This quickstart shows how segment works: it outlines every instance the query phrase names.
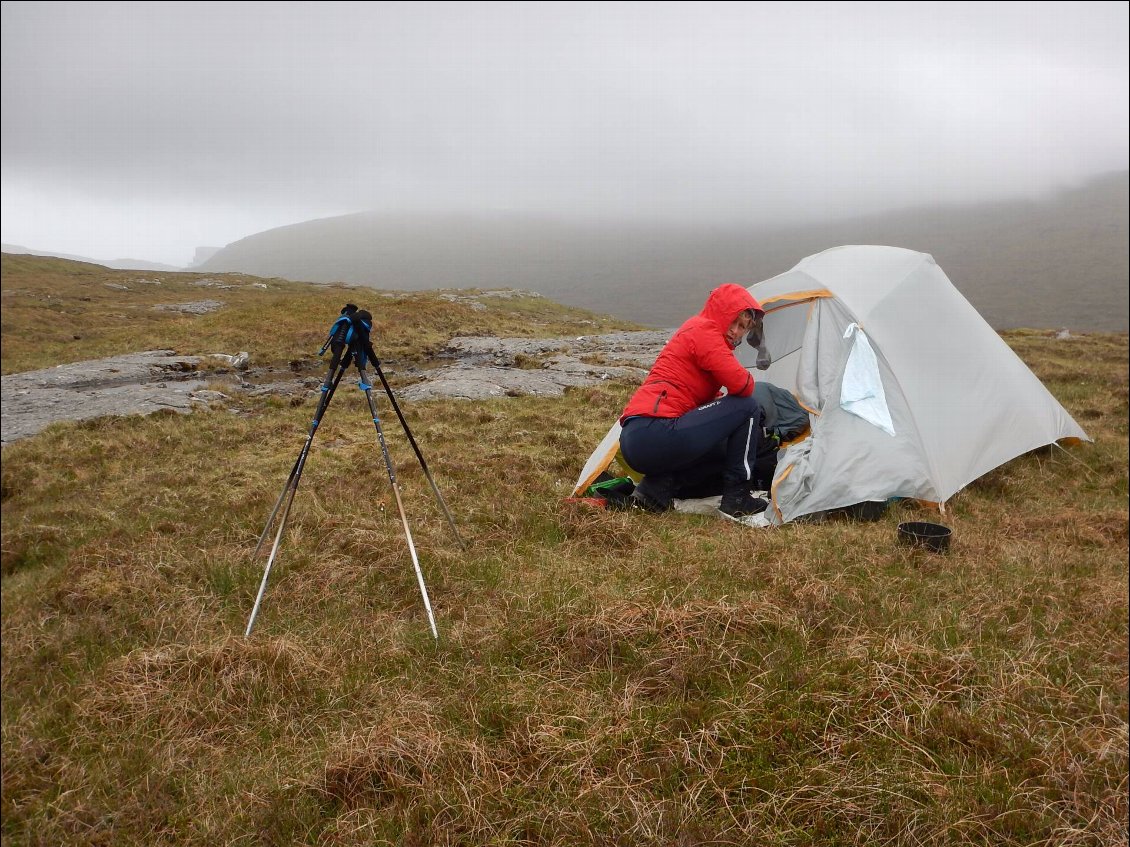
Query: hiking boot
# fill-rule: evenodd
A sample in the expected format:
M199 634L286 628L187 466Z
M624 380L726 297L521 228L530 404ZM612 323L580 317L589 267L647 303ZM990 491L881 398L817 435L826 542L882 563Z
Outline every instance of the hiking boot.
M760 514L768 508L768 501L762 498L755 498L748 491L744 490L724 494L718 509L727 516L735 518Z
M674 490L674 478L667 476L645 476L635 488L631 496L632 506L653 513L661 513L669 510L672 506Z

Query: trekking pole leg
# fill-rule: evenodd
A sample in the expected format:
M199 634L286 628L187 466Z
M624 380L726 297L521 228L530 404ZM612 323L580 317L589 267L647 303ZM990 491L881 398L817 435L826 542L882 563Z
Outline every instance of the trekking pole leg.
M297 488L297 479L295 484L288 489L290 495L280 521L255 601L245 632L245 637L249 637L255 622L268 581L270 571L276 556Z
M452 515L429 470L426 462L414 438L397 402L390 386L379 364L375 363L375 369L385 391L404 431L415 453L423 471L439 503L449 525L455 537L463 549L467 549L466 544L458 531ZM376 363L376 357L372 358Z
M366 396L377 434L379 444L387 470L408 546L433 638L438 641L438 633L432 608L401 498L394 468L387 447L369 382L363 366L358 363L361 380L360 385Z
M261 533L251 558L257 558L265 540L287 495L291 490L291 485L300 463L306 453L310 443L309 438L301 451L275 504Z
M340 362L340 355L332 363L322 388L318 406L306 440L294 464L282 491L271 512L258 541L252 557L257 558L284 499L307 456L318 428L336 388L346 369L348 362Z
M348 356L343 360L336 350L335 356L322 387L322 395L307 439L291 471L290 475L261 535L254 554L257 555L280 507L285 502L272 547L250 617L245 632L245 638L250 635L262 601L268 581L271 568L276 557L298 486L314 436L336 389L349 363Z
M287 498L279 523L257 595L245 632L245 637L249 637L255 622L267 584L272 565L278 552L280 544L297 490L308 453L304 451L300 456L291 480L283 493L283 497Z

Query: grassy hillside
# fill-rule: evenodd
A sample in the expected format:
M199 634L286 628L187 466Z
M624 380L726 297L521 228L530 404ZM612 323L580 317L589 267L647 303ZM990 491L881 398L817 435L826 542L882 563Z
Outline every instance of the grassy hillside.
M114 270L97 265L43 257L2 254L2 360L5 374L147 349L172 349L184 355L248 351L254 364L317 363L316 355L341 307L352 300L374 314L373 338L388 361L422 362L452 336L472 334L554 336L580 331L589 334L637 327L629 322L560 305L536 295L488 299L490 310L472 296L476 291L381 292L362 286L319 285L243 275ZM222 308L198 315L168 310L163 306L194 303L209 300Z
M317 437L253 637L242 636L263 569L250 553L306 434L312 405L243 397L226 409L60 425L2 451L2 830L5 845L972 845L1114 845L1127 843L1127 336L1096 334L1056 340L1051 332L1019 331L1004 336L1095 439L1094 445L1029 453L981 479L950 501L953 549L943 557L895 545L898 521L938 517L905 503L876 523L828 522L754 531L713 518L596 511L563 502L583 460L634 387L611 382L550 399L415 403L404 411L470 550L458 547L393 416L385 427L441 634L432 641L374 432L360 391L340 392ZM50 264L31 274L4 258L4 371L89 356L166 345L185 353L251 347L264 359L311 358L346 292L268 280L269 289L206 290L229 310L189 319L101 299L150 291L104 289L99 269ZM424 295L393 301L379 340L415 357L466 321L496 328L590 332L593 317L538 302L502 301L483 312ZM198 297L185 274L152 298ZM82 326L69 342L53 316Z

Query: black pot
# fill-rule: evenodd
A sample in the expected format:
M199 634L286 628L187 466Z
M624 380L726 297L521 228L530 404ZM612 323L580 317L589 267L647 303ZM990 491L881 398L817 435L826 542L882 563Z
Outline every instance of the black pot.
M907 522L898 525L898 538L901 543L913 546L920 546L937 553L945 553L949 548L952 533L951 529L942 525L926 522Z

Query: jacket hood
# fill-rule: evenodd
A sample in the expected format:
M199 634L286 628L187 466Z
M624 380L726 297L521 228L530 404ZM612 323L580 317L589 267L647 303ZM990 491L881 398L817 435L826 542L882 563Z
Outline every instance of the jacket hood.
M708 297L700 315L715 324L721 333L725 333L739 313L747 309L753 309L759 312L763 312L761 305L745 287L736 284L726 283L713 290Z

